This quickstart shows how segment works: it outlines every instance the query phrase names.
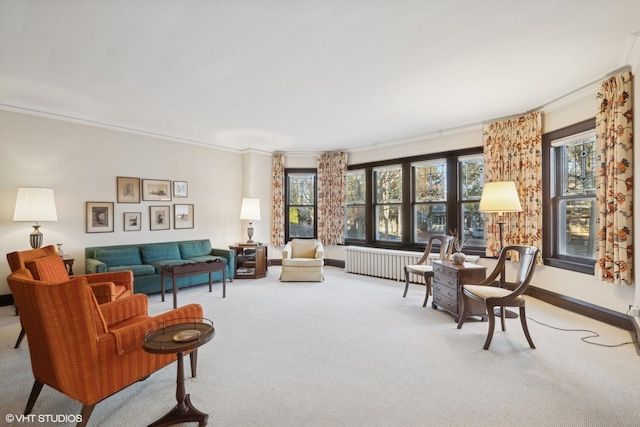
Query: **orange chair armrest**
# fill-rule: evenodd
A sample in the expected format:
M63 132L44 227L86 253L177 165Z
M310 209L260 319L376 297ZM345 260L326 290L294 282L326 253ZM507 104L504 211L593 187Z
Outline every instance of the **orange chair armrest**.
M113 301L100 305L100 309L106 322L109 327L116 324L136 316L148 316L148 300L146 294L136 294L131 296L117 299Z
M106 283L97 283L89 284L97 300L98 304L103 304L109 302L113 300L115 295L115 285L110 282Z
M133 274L131 271L127 270L128 271L109 272L103 273L99 273L80 275L80 277L86 277L88 284L97 283L111 282L117 285L123 286L127 289L133 293L133 281L134 283Z
M184 319L184 321L189 321L186 319L202 318L202 307L198 304L190 304L160 315L135 324L127 325L123 327L110 329L109 333L115 336L117 352L121 355L129 352L141 347L144 340L145 335L151 331L162 327L165 322L177 321L179 319Z

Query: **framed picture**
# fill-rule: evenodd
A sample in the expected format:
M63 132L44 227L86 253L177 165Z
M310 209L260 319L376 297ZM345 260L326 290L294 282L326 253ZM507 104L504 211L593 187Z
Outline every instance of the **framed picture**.
M184 198L188 197L188 183L185 181L173 181L173 197L176 198Z
M86 202L86 232L90 233L114 232L114 202Z
M123 220L124 227L124 231L141 231L142 212L124 212L124 222Z
M122 177L117 177L117 203L140 203L140 178Z
M174 204L174 229L183 229L194 228L194 204Z
M150 230L166 230L170 229L170 206L150 206Z
M171 201L171 181L167 180L158 180L142 179L142 199L145 201Z

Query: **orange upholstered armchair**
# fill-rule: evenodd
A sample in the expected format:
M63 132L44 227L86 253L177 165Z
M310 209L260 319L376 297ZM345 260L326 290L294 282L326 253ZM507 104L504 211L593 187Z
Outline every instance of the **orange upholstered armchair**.
M144 336L150 329L159 327L162 323L178 319L194 319L202 317L202 307L197 304L187 305L155 317L148 317L146 295L138 294L99 305L85 277L73 277L67 281L59 283L34 281L29 270L22 269L11 274L7 279L21 317L22 324L30 338L29 349L35 382L25 410L25 415L30 413L44 384L48 385L83 404L81 426L86 424L96 403L176 360L176 354L150 354L142 348Z
M43 248L14 252L7 254L7 260L13 272L26 268L31 272L33 279L48 282L64 282L70 279L64 264L58 255L55 246L51 245ZM119 298L133 295L133 274L129 271L120 271L118 272L101 273L73 276L86 278L87 282L93 291L99 304L109 302ZM19 347L24 335L23 328L14 348Z

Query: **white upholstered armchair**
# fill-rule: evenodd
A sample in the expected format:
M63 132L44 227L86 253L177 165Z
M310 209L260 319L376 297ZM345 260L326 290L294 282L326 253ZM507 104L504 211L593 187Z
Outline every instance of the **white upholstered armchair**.
M282 269L280 281L291 282L316 281L317 282L324 280L323 270L324 260L324 251L322 243L314 239L294 239L286 244L282 252Z

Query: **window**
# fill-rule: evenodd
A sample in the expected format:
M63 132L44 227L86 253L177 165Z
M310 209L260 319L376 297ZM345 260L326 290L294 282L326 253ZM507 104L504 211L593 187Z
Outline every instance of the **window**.
M375 233L375 240L388 241L402 241L402 217L401 213L402 203L402 168L398 165L388 166L374 169L375 193L375 222L376 226Z
M366 175L364 169L347 171L347 202L345 224L345 238L350 239L364 240L366 235L366 204L367 194Z
M347 244L363 245L386 248L422 250L432 234L448 234L451 229L465 230L465 253L483 255L485 243L484 234L484 220L478 209L483 183L483 163L482 148L478 148L358 165L350 165L347 178L348 186L345 238Z
M438 234L447 234L447 167L446 160L434 160L434 161L415 163L412 164L413 177L414 186L413 184L413 216L414 220L413 227L413 241L416 243L426 243L431 235Z
M316 169L285 169L286 181L285 231L285 241L295 238L316 238L317 234L316 213L317 213L316 198Z
M465 246L472 247L486 247L486 243L484 221L484 216L479 210L480 201L484 184L484 159L482 155L474 155L470 156L461 156L458 160L460 174L459 183L460 205L459 210L462 219L462 223L458 235L464 242Z
M596 151L595 120L590 120L544 135L543 140L544 154L547 158L543 160L543 176L548 177L544 190L550 202L543 215L544 227L544 250L545 262L553 266L591 274L595 263L596 211Z

